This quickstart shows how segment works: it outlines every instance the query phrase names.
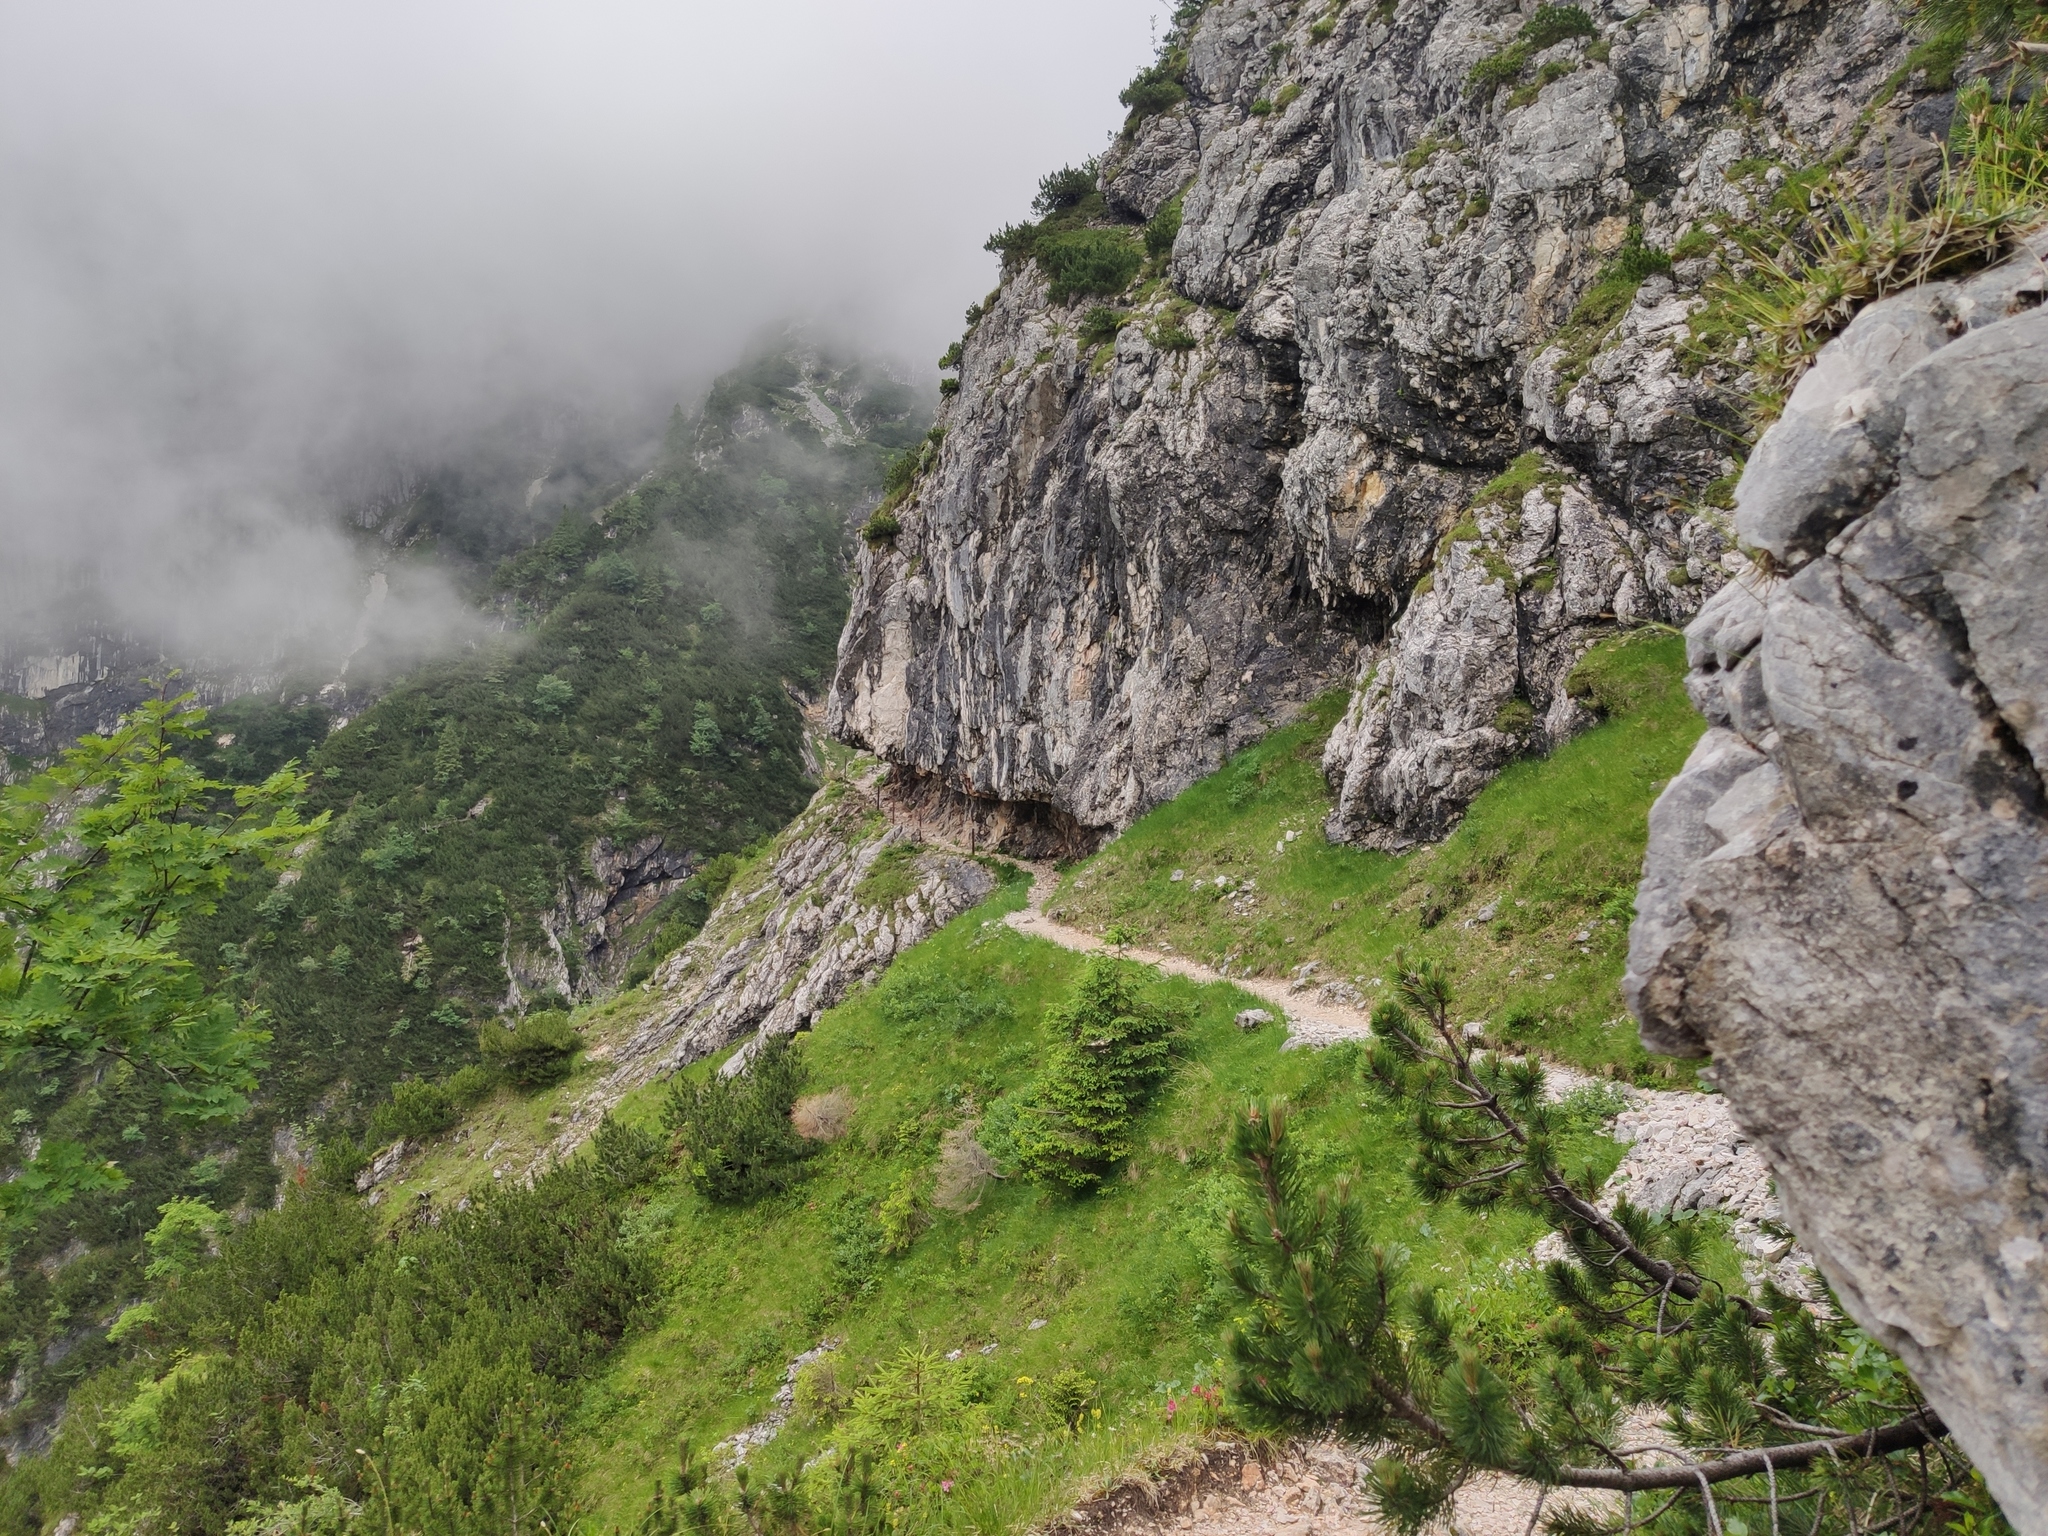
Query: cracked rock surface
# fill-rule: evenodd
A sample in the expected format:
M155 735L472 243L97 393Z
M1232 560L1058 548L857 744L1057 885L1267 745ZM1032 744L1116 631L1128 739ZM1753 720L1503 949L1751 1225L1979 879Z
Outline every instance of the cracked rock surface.
M1878 0L1810 6L1588 4L1596 35L1557 42L1530 57L1521 88L1475 93L1469 71L1513 42L1525 14L1496 0L1449 0L1329 12L1278 0L1218 0L1188 40L1187 103L1132 126L1102 160L1106 216L1134 229L1179 195L1183 218L1161 281L1056 303L1036 261L1015 264L964 340L959 392L942 407L943 442L897 515L901 531L864 549L828 709L830 730L966 798L1043 807L1064 820L1070 847L1098 841L1208 772L1311 695L1350 680L1357 697L1324 765L1341 798L1330 835L1390 847L1439 836L1505 760L1584 726L1561 684L1588 643L1641 619L1683 624L1725 578L1729 547L1699 492L1730 472L1728 378L1682 367L1678 350L1711 262L1680 260L1589 320L1579 305L1632 235L1666 250L1703 215L1748 216L1762 190L1738 169L1762 157L1806 165L1845 144L1910 46L1898 11ZM1522 527L1461 535L1480 489L1532 449L1552 471L1541 509L1505 509ZM1909 89L1870 119L1871 142L1904 159L1931 150ZM1120 310L1112 341L1083 321L1106 303Z
M2022 1532L2048 1533L2048 923L2048 825L2041 774L2048 742L2048 319L2039 239L2023 257L1966 282L1932 284L1867 309L1820 356L1751 460L1738 492L1737 531L1771 566L1723 587L1688 628L1689 688L1713 726L1655 807L1625 987L1651 1049L1714 1056L1721 1087L1775 1171L1790 1220L1853 1316L1901 1355Z
M998 881L991 869L967 856L922 845L884 816L874 784L840 779L822 788L806 812L779 835L768 858L734 882L697 936L662 964L647 984L661 995L661 1005L611 1052L610 1070L575 1106L553 1152L564 1155L592 1134L601 1116L631 1090L751 1036L787 1035L806 1028L858 984L878 977L895 956L992 894Z

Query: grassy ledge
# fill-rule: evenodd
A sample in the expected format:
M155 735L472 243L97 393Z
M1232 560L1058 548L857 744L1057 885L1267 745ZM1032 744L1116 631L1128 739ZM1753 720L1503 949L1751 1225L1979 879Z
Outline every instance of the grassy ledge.
M1705 726L1683 693L1683 641L1667 632L1644 630L1602 643L1575 671L1573 689L1608 718L1549 756L1514 763L1476 800L1461 825L1441 844L1398 857L1325 842L1320 830L1331 804L1321 769L1322 748L1346 701L1337 692L1137 824L1095 858L1066 871L1048 910L1067 922L1246 975L1277 975L1316 961L1315 981L1348 981L1373 1000L1395 948L1445 959L1459 977L1464 1006L1556 1060L1649 1083L1690 1078L1690 1067L1646 1055L1621 1007L1618 988L1651 802L1680 767Z

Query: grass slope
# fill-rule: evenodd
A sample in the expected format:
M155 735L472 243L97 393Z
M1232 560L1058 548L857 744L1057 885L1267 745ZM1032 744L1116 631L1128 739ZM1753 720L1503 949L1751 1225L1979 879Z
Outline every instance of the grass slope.
M1379 1229L1412 1249L1416 1271L1464 1290L1473 1319L1508 1340L1537 1298L1532 1275L1512 1266L1541 1232L1527 1215L1425 1207L1406 1182L1407 1121L1362 1089L1355 1051L1283 1052L1279 1031L1240 1032L1231 1017L1252 1000L1234 987L1161 981L1167 995L1193 1010L1179 1069L1144 1124L1144 1145L1119 1182L1079 1200L1012 1178L987 1185L976 1208L955 1214L927 1203L946 1130L1001 1118L1003 1102L1032 1080L1047 1047L1041 1017L1077 974L1082 957L1019 934L997 920L1024 900L1018 883L900 960L883 984L834 1009L801 1044L813 1092L844 1089L855 1105L847 1135L819 1155L792 1191L737 1210L700 1201L671 1175L632 1219L639 1240L654 1248L671 1293L662 1321L623 1348L587 1398L575 1447L591 1529L631 1528L684 1436L701 1449L765 1416L789 1360L830 1337L839 1381L856 1384L916 1345L982 1360L1007 1431L1040 1450L1060 1444L1043 1388L1067 1369L1090 1379L1108 1445L1124 1456L1173 1434L1167 1398L1215 1372L1219 1338L1235 1299L1218 1267L1236 1178L1222 1155L1230 1121L1251 1099L1286 1094L1302 1109L1296 1124L1328 1176L1351 1168ZM1001 1529L1067 1490L1032 1473L1032 1457L998 1474L958 1466L956 1489L926 1515L950 1526ZM771 1465L810 1459L829 1441L830 1425L798 1416L757 1459ZM929 1222L900 1255L887 1254L883 1206L910 1191ZM1006 1014L960 1024L978 1009L919 1011L936 988L1006 1005ZM1590 1133L1574 1149L1604 1177L1619 1149ZM659 1089L626 1106L625 1116L654 1122Z
M1704 726L1683 693L1683 640L1664 632L1640 631L1598 647L1575 671L1573 689L1608 719L1550 755L1513 764L1479 797L1460 826L1440 845L1398 857L1325 842L1319 830L1330 805L1320 766L1323 743L1345 704L1340 693L1320 699L1304 718L1242 753L1220 772L1144 818L1098 856L1066 872L1049 910L1065 921L1246 974L1279 975L1314 960L1318 979L1348 980L1372 999L1394 949L1443 956L1459 977L1464 1007L1559 1060L1647 1081L1688 1074L1680 1063L1650 1060L1623 1013L1617 988L1652 799L1679 769ZM1249 902L1227 896L1212 883L1217 876L1256 888Z
M972 1211L925 1210L930 1223L900 1255L884 1254L884 1211L930 1195L947 1130L979 1120L987 1134L1045 1056L1042 1014L1077 974L1081 958L996 922L1025 899L1016 885L899 961L883 984L830 1012L802 1045L814 1092L843 1088L855 1105L849 1134L818 1157L795 1190L739 1210L702 1203L672 1177L644 1204L634 1227L670 1280L663 1320L624 1347L587 1398L577 1438L592 1529L630 1528L685 1437L700 1449L767 1415L788 1360L830 1338L840 1382L866 1382L908 1348L980 1359L1025 1456L1003 1469L962 1470L943 1500L927 1491L922 1517L952 1529L1015 1529L1072 1494L1072 1478L1173 1438L1167 1400L1212 1374L1234 1298L1219 1269L1235 1178L1221 1156L1229 1121L1252 1097L1290 1096L1325 1176L1352 1171L1382 1236L1411 1249L1415 1273L1457 1290L1470 1326L1505 1352L1546 1303L1522 1258L1541 1230L1530 1216L1423 1205L1406 1180L1410 1125L1360 1082L1352 1052L1283 1052L1278 1031L1239 1032L1231 1016L1256 1000L1230 985L1160 984L1193 1011L1180 1065L1124 1178L1093 1198L1073 1199L1013 1179L989 1185ZM1580 667L1573 687L1610 719L1548 758L1511 767L1441 847L1398 858L1324 844L1321 745L1343 702L1330 698L1067 873L1054 906L1064 916L1250 972L1321 961L1324 974L1374 979L1398 945L1447 955L1470 1004L1562 1060L1662 1080L1619 1016L1615 986L1648 806L1702 729L1683 696L1680 641L1641 634L1605 645ZM1105 1414L1094 1448L1050 1431L1044 1385L1069 1370L1087 1377ZM833 1434L828 1418L798 1415L756 1461L792 1465L817 1455ZM1248 917L1193 881L1217 873L1258 882ZM1604 1177L1619 1149L1583 1128L1571 1155ZM996 1017L965 1023L987 1004L944 1007L948 991L1003 1004ZM623 1113L656 1124L659 1090L650 1090ZM900 1475L914 1487L918 1446L906 1441Z

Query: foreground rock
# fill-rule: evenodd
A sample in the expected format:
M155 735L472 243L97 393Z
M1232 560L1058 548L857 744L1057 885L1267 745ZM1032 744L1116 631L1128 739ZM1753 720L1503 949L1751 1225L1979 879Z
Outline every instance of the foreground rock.
M2033 255L1967 282L1931 285L1867 309L1822 355L1752 459L1738 494L1738 534L1770 562L1712 599L1687 632L1693 696L1713 726L1655 808L1625 986L1651 1049L1714 1056L1721 1085L1777 1173L1789 1217L1853 1316L1901 1355L2022 1532L2048 1533L2048 833L2041 773L2048 749L2048 324L2041 262Z

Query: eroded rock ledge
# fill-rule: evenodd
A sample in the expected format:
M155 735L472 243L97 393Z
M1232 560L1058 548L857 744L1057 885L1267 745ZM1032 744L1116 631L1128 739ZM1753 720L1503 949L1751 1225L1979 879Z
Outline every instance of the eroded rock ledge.
M2021 1531L2048 1533L2048 826L2041 773L2048 755L2048 334L2042 240L2023 258L1967 282L1933 284L1866 309L1809 371L1752 459L1738 490L1737 532L1766 562L1712 598L1687 631L1691 694L1713 726L1655 807L1625 986L1651 1049L1714 1056L1720 1084L1776 1172L1790 1218L1853 1316L1901 1355Z

